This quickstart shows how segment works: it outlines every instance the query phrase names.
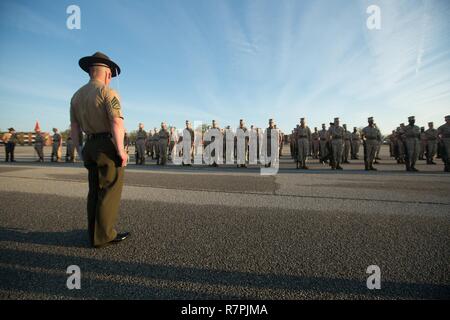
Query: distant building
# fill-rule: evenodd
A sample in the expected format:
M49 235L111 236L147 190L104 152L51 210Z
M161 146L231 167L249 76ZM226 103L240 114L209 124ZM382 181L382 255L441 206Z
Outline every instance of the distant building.
M31 145L34 143L36 134L35 132L17 132L18 140L19 140L18 144L21 145ZM44 132L40 133L44 136L45 141L45 145L48 146L52 144L52 137L50 133ZM7 133L5 132L1 132L0 135L0 144L3 145L4 143L2 139L4 133Z

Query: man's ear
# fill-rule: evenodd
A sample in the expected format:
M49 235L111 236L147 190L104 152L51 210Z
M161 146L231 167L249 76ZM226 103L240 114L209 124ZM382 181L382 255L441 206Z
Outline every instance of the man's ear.
M108 84L109 84L109 83L111 79L111 72L105 71L105 83Z

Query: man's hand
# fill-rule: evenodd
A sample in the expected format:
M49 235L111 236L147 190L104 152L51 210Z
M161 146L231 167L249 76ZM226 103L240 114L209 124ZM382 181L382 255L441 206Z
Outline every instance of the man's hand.
M125 167L127 166L128 156L128 155L124 149L121 149L118 153L118 154L121 159L121 167Z

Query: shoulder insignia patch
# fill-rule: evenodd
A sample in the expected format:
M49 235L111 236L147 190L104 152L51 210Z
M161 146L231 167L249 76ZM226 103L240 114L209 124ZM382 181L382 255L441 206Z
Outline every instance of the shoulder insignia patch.
M111 105L113 109L117 110L121 109L120 103L118 99L115 97L114 97L111 102Z

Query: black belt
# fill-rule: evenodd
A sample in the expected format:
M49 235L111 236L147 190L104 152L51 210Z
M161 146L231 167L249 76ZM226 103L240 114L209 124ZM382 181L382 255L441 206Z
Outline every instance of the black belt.
M377 140L377 138L374 138L368 137L365 139L370 140Z
M112 134L108 132L105 132L101 133L87 134L87 139L90 140L103 139L107 138L111 138L112 136Z

